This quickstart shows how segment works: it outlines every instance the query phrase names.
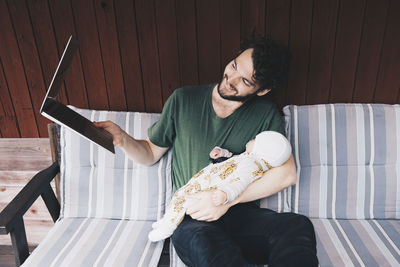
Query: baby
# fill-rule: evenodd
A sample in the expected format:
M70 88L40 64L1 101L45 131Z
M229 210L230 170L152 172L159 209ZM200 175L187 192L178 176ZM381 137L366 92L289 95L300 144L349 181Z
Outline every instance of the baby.
M229 151L216 147L210 152L210 157L214 159L221 157L230 157L227 161L211 164L201 170L190 179L187 184L175 192L163 218L152 224L153 229L149 234L149 240L155 242L169 237L183 219L187 208L194 204L197 200L190 198L189 194L207 191L213 191L212 198L213 204L216 206L232 201L242 193L250 183L262 177L263 173L273 167L280 166L288 160L291 154L291 147L289 142L282 134L272 131L265 131L258 134L255 139L249 141L246 145L246 150L242 154L231 157L232 155Z

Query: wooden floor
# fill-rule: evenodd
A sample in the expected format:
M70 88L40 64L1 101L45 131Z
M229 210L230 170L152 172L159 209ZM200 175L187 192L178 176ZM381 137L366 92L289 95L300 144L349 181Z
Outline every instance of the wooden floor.
M47 167L51 164L51 158L49 140L46 138L22 138L16 139L0 138L0 210L2 210L32 177L39 171ZM31 251L39 244L46 234L54 224L43 201L40 197L27 212L24 217L25 224L28 242ZM0 235L0 267L11 266L15 266L13 252L9 235Z

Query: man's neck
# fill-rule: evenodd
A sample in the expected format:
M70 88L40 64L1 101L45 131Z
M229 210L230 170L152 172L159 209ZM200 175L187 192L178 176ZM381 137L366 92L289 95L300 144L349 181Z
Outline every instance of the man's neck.
M239 101L235 101L229 100L222 98L218 92L218 84L213 88L212 95L212 105L215 112L217 116L221 118L225 118L229 116L237 109L243 105L244 103Z

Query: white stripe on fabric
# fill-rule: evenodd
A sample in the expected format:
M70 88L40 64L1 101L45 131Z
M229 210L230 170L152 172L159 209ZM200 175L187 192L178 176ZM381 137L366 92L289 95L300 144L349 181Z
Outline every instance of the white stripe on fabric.
M400 217L400 105L396 105L394 109L396 121L395 123L396 125L396 134L397 150L396 169L397 184L396 199L396 218L399 219Z
M93 192L94 166L94 149L93 145L94 146L93 142L89 142L90 144L89 143L90 164L91 168L90 170L89 181L88 190L89 188L88 203L88 215L86 216L91 217L92 215L92 202L93 202L92 198ZM94 119L94 111L92 111L91 116L91 121L95 120Z
M146 245L143 252L138 264L139 267L142 266L143 266L144 260L145 260L145 256L147 255L151 242L152 241L147 240ZM148 267L147 265L146 267Z
M364 112L362 104L355 104L356 117L356 121L357 143L357 190L356 219L364 219L366 215L365 212L365 192L366 188L365 182L366 174L365 163L366 159L365 144L365 137Z
M400 251L397 246L393 243L392 239L389 237L385 231L381 226L376 220L372 220L372 221L378 228L383 235L393 248L397 253L399 255L400 255Z
M163 182L162 171L164 161L164 157L162 157L159 162L158 171L158 197L157 216L157 220L160 220L162 216L162 201L163 191L162 184Z
M393 256L386 246L382 241L375 231L367 221L368 220L359 220L360 223L371 238L374 242L376 246L380 251L381 253L386 259L390 264L392 266L398 266L398 262Z
M114 239L124 221L122 220L120 220L117 226L114 230L110 238L108 239L107 243L101 251L101 252L97 257L96 261L94 262L93 266L97 266L110 245Z
M299 186L300 176L301 166L299 158L299 153L298 148L299 150L298 139L298 111L297 106L294 106L293 109L294 120L295 140L295 151L296 151L295 155L297 167L297 174L296 172L297 180L295 186L295 213L298 213L299 199Z
M369 110L370 124L370 130L371 154L369 166L370 172L371 181L370 206L370 218L374 218L374 188L375 184L374 180L374 171L373 167L375 151L374 136L374 125L373 112L371 104L367 104Z
M123 202L122 219L123 221L126 217L126 213L127 213L126 209L127 203L127 189L128 191L127 184L128 166L128 157L126 153L124 153L124 173L123 186L124 190L123 197ZM129 125L130 113L128 112L126 113L125 128L125 132L129 135L130 135L129 130Z
M336 219L332 220L335 222L340 231L346 242L350 248L357 260L361 266L365 266L365 264L364 263L355 249L352 243L349 239L347 235L340 224L339 223Z
M105 211L110 210L107 208L105 208L106 204L104 201L106 197L105 195L106 193L106 188L105 186L107 182L106 179L106 168L107 168L106 164L108 164L106 161L105 149L98 149L96 146L97 152L98 163L96 167L97 171L97 188L96 213L96 217L104 218L105 216ZM107 119L106 112L100 112L99 119L103 121ZM113 179L114 177L109 176L108 179Z
M59 259L64 252L70 245L76 237L80 232L83 226L86 225L86 224L89 219L90 218L85 218L84 220L79 227L75 232L72 237L71 237L67 243L63 248L58 254L53 261L49 267L56 266L55 264Z
M327 197L328 187L328 181L327 158L327 153L328 155L327 146L327 133L326 128L327 130L326 105L318 105L318 123L320 159L320 190L319 195L320 199L319 204L319 218L327 218L327 209L328 201Z
M159 241L161 242L157 242L156 247L155 247L153 252L151 256L150 262L149 262L148 266L157 266L160 259L160 255L161 255L164 243L164 241Z
M354 266L354 265L351 260L345 249L341 243L340 239L338 237L333 228L327 220L322 219L321 221L323 224L333 244L335 244L335 246L339 255L346 266Z
M105 225L100 223L100 220L94 219L89 219L88 225L86 229L76 237L76 240L72 239L68 242L66 254L58 261L60 262L53 261L53 264L56 263L56 266L72 266L73 263L79 266L78 262L81 261L81 262L86 258L93 247L96 247L96 243L92 241L97 240L97 236L101 234L98 228L99 224L100 228L104 229ZM76 241L71 244L69 243L72 241ZM63 256L60 252L59 256ZM84 250L81 248L85 248Z
M136 196L140 195L138 183L137 185L138 178L140 178L140 168L136 167L134 167L132 171L132 188L131 193L132 191L131 198L131 215L134 219L139 217L139 201L134 201L136 200ZM133 132L134 138L138 138L139 135L140 137L141 131L141 116L138 115L140 114L135 113L134 116L134 130ZM132 164L136 164L138 163L134 163Z
M337 158L336 151L336 129L335 112L335 108L333 104L330 104L331 108L331 113L332 119L331 117L332 123L332 162L333 173L332 190L332 218L336 218L336 192L337 172L337 161L336 156Z
M137 248L138 237L143 230L143 228L146 222L144 221L136 221L134 222L130 221L126 221L127 225L122 232L118 241L113 248L111 252L107 255L107 259L104 263L104 266L118 266L122 263L126 263L129 256L130 250L125 249L131 246L131 244L134 244L133 249Z

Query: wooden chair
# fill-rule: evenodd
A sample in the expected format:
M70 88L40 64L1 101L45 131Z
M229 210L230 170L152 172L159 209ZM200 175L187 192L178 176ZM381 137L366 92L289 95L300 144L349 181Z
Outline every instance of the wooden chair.
M48 125L53 164L36 174L30 181L4 209L0 214L0 234L10 234L14 251L16 266L26 263L30 266L57 266L66 262L81 266L96 265L107 265L111 262L117 266L130 261L133 266L165 266L169 264L168 242L151 243L147 238L147 234L151 229L151 224L163 214L167 199L171 197L172 187L170 178L171 166L171 153L167 153L158 163L150 167L139 166L126 158L121 150L116 152L115 156L67 129L61 128L54 124ZM46 237L30 256L23 219L24 214L40 195L43 199L55 224ZM82 110L74 109L86 117L98 120L110 119L119 123L122 128L137 138L145 138L148 127L158 119L159 114L153 114L126 112L113 112ZM52 188L50 182L55 178L56 194ZM100 199L103 207L96 203L96 199ZM99 229L105 230L98 234L94 233ZM88 246L91 247L86 252L82 251ZM94 238L98 238L96 242L92 242Z

